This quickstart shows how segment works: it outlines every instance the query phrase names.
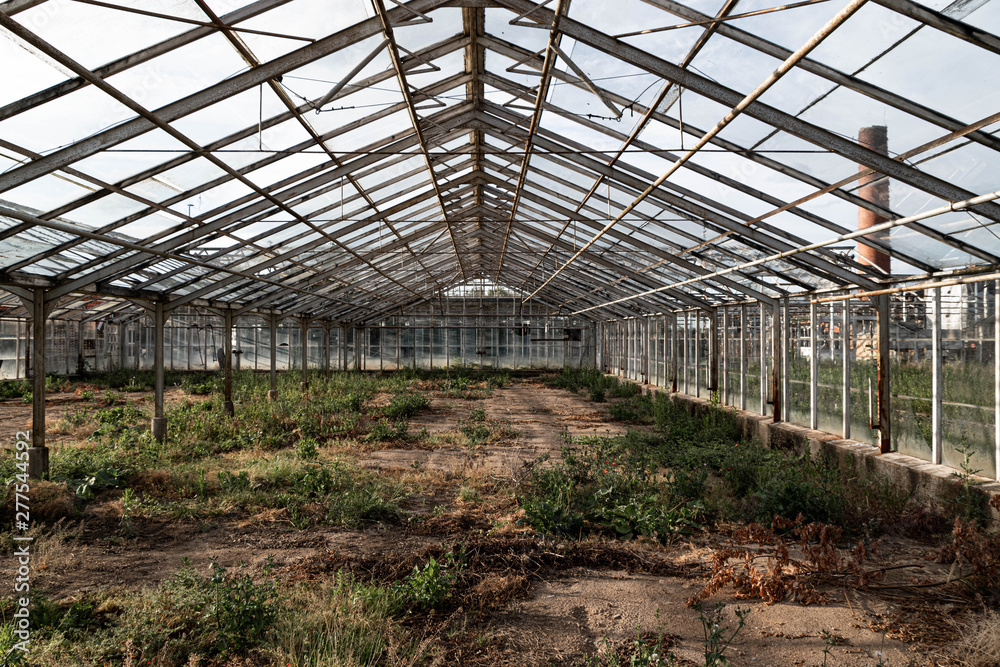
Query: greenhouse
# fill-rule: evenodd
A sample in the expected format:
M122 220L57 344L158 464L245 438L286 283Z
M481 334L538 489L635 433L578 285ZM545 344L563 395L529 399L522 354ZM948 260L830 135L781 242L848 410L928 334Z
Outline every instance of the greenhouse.
M178 460L223 461L232 449L190 454L207 441L182 414L202 392L231 441L250 424L309 410L323 424L342 408L362 420L329 432L360 441L410 442L413 451L414 424L392 420L379 395L434 385L430 411L450 396L481 400L509 380L585 388L611 421L629 405L663 428L658 400L798 430L789 431L961 482L959 494L1000 479L1000 33L1000 3L983 0L806 0L785 4L756 0L226 0L0 0L0 382L13 426L28 437L24 462L31 480L71 484L66 454L107 433L99 402L133 413L128 432L139 448L178 447ZM291 451L327 442L302 421L276 439ZM250 451L268 438L266 425L242 435ZM217 483L224 490L239 469L226 463ZM104 467L142 477L138 462ZM85 664L131 664L132 653ZM532 428L510 416L510 433ZM13 457L14 430L3 444Z

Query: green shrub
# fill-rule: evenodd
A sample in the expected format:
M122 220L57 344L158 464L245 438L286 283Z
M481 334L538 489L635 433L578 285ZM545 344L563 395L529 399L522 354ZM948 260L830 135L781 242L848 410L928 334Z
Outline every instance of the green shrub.
M31 384L26 380L8 380L0 381L0 399L11 399L20 398L31 391Z
M424 567L414 566L412 573L394 585L392 590L398 594L405 606L419 610L425 611L439 607L450 595L452 586L464 565L462 553L456 558L452 552L447 552L439 563L433 556Z
M471 447L489 444L517 436L518 432L511 428L510 420L499 420L487 418L484 408L478 407L470 412L468 419L458 421L459 430L464 434Z
M594 531L602 532L628 539L638 535L645 535L666 542L676 535L695 528L701 509L697 502L674 502L675 494L671 484L659 475L653 459L643 447L633 447L625 438L594 438L584 441L579 449L563 448L560 460L548 466L535 466L526 489L517 496L525 512L525 522L544 532L568 535L574 537Z
M426 395L418 393L404 393L393 396L389 405L383 408L383 414L389 419L396 421L410 418L428 407L430 400Z
M610 418L615 421L631 423L648 423L653 421L653 402L650 396L646 395L635 395L618 402L608 404L608 413Z
M296 446L296 455L299 459L306 460L315 460L318 456L318 444L314 439L308 438L302 438Z
M405 439L407 434L407 425L405 421L400 421L393 425L391 425L384 421L380 420L374 424L368 434L362 439L366 442L380 442Z

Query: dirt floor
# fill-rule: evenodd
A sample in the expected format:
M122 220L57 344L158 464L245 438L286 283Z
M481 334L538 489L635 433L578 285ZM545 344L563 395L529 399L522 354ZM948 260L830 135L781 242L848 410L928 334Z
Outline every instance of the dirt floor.
M701 533L667 548L648 540L558 543L527 537L519 529L490 530L508 508L469 507L454 503L414 525L361 531L327 528L296 530L279 512L247 517L220 517L207 521L137 518L134 538L118 539L116 494L110 493L91 503L82 518L61 522L37 553L33 584L58 601L102 588L153 585L172 575L185 557L201 571L215 558L228 567L244 560L256 569L273 556L279 575L296 580L319 580L344 567L371 579L402 575L429 556L463 543L478 565L478 602L490 611L475 619L489 640L481 646L467 645L450 654L454 664L538 665L581 664L583 656L627 645L638 635L661 630L670 637L669 651L690 664L704 664L702 624L686 601L704 585L714 549L727 541L726 533ZM803 606L793 602L740 601L724 590L711 599L727 603L721 625L736 628L735 608L750 608L746 624L726 654L732 665L931 665L943 640L955 636L949 618L955 603L938 601L933 619L919 613L920 589L906 590L913 576L942 573L932 558L934 545L892 537L884 543L879 564L905 565L877 591L858 592L827 586L829 604ZM536 381L513 382L481 402L435 397L429 410L412 419L410 429L446 434L476 406L484 406L489 417L509 420L519 434L509 444L477 448L377 449L361 461L365 466L386 470L419 467L440 471L450 495L471 471L503 478L515 477L542 452L557 453L566 435L620 433L624 427L607 422L602 407L585 396L548 388ZM9 400L0 405L0 438L9 443L30 417L30 407ZM58 411L78 400L69 394L54 396L49 404ZM0 558L0 581L13 577L11 557ZM823 630L837 639L825 662Z
M509 421L517 433L514 439L499 446L480 446L473 454L465 447L438 447L431 451L407 449L384 449L374 452L360 462L364 465L383 469L404 468L415 463L445 472L480 469L495 473L515 474L526 464L545 452L556 456L568 436L616 435L625 431L624 425L606 422L606 412L583 396L548 387L539 382L513 384L493 391L491 397L479 400L470 400L436 397L432 398L430 408L410 421L410 432L426 428L431 435L453 432L459 419L467 419L473 408L484 407L488 418Z

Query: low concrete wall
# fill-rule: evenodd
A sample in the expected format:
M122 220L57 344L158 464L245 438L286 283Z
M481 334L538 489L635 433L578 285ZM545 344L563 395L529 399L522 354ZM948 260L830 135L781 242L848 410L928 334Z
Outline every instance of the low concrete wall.
M754 413L726 407L726 412L731 413L739 424L745 437L758 439L764 446L801 454L808 448L812 455L819 455L825 451L836 457L842 467L866 471L891 480L895 487L912 494L916 500L943 514L949 514L949 501L955 497L959 480L956 469L932 463L899 453L881 454L876 447L828 433L785 422L774 423L772 418ZM693 415L701 415L709 409L709 401L676 392L673 396L674 401L683 406ZM1000 483L985 477L973 476L981 484L975 487L983 496L985 506L991 498L1000 495ZM652 385L642 385L647 392L665 392L662 388ZM994 522L1000 519L1000 512L986 505Z

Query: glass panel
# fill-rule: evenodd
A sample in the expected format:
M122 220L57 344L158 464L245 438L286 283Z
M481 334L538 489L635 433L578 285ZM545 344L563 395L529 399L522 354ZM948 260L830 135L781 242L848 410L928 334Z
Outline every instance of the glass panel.
M996 287L994 283L973 283L942 288L942 336L943 366L942 451L944 464L957 468L961 467L966 453L969 457L969 466L992 478L996 477L994 450L994 400L993 339L996 316L994 309L994 295Z

